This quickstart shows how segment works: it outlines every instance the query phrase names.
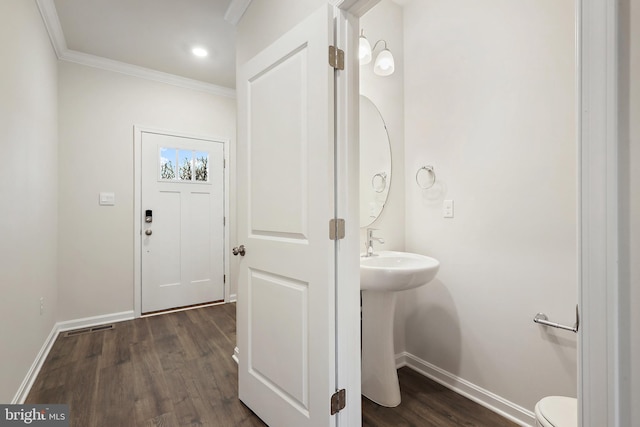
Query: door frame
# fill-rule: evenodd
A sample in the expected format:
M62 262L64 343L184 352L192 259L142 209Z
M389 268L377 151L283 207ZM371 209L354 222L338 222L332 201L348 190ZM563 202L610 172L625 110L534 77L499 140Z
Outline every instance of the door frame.
M630 367L621 360L621 343L630 338L623 335L629 330L629 318L625 316L624 302L619 299L624 294L618 275L619 244L618 223L619 212L618 189L619 185L618 148L618 9L616 0L576 0L577 18L579 155L580 185L579 193L580 261L579 304L583 316L578 346L578 385L579 425L587 427L624 425L631 410L622 400L623 391L622 378L628 377Z
M618 76L617 72L618 38L617 4L615 0L575 0L576 20L578 147L577 161L579 172L578 182L579 276L578 300L582 317L578 348L578 383L579 425L586 427L621 426L628 420L630 399L620 399L624 394L621 378L629 377L630 369L621 352L621 343L629 339L629 318L620 299L624 292L618 277L619 251L629 251L619 246L618 221L619 212L618 191ZM344 44L346 62L345 75L336 82L338 116L336 121L338 141L337 153L338 175L339 194L357 194L358 188L351 180L358 169L355 165L349 174L344 168L358 152L357 132L358 118L357 94L358 88L357 45L359 18L381 0L329 0L341 10L337 19L338 44ZM349 324L349 313L340 309L353 301L343 285L337 289L339 325ZM357 210L349 205L349 197L342 197L338 206L344 210L340 216L346 219L349 234L358 222ZM338 345L338 366L354 367L359 352L348 346ZM338 264L338 275L341 283L357 280L359 276L349 259L347 263ZM346 414L340 425L360 425L354 414ZM350 390L360 390L354 376L348 379ZM343 344L348 331L338 332L338 343ZM347 406L360 404L348 399Z
M336 217L345 219L345 238L338 241L336 248L336 300L335 304L336 320L336 389L346 389L346 407L337 414L336 427L358 427L362 423L361 384L360 274L359 265L360 228L359 223L359 197L351 197L359 193L359 68L358 55L359 17L381 0L333 0L335 20L335 44L345 52L345 69L336 73L334 85L335 119L335 173Z
M185 138L189 138L223 144L224 160L226 165L224 169L224 181L223 185L224 191L224 215L226 219L224 227L224 244L223 248L224 258L224 272L226 279L224 285L224 302L230 302L230 262L228 254L230 249L229 222L230 217L229 190L229 172L230 166L229 153L230 139L190 133L145 126L134 125L134 208L133 213L134 247L134 316L137 318L141 317L142 293L142 256L141 252L142 244L142 226L141 222L142 214L141 198L142 138L144 132Z

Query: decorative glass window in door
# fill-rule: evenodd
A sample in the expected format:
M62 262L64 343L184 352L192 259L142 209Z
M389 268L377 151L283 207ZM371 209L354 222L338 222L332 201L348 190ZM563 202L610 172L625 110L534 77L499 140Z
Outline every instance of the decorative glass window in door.
M179 180L184 181L191 181L193 176L192 170L193 172L192 162L193 160L192 151L184 150L179 150L179 171L178 176Z
M176 163L176 158L177 154L176 149L170 148L160 148L160 176L161 180L172 180L176 179L176 171L175 167Z
M197 182L204 183L209 182L209 153L205 151L201 151L173 148L161 147L159 158L159 176L161 181L190 182Z
M194 152L194 162L195 180L202 182L208 182L208 172L209 156L208 152L197 151L199 152Z

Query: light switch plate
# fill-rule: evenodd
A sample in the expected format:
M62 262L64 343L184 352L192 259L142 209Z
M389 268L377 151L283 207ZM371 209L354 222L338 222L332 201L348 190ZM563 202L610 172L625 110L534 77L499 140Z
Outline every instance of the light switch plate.
M115 197L114 193L105 192L101 192L99 195L99 204L102 206L111 206L115 205Z
M454 205L453 200L444 200L443 205L443 217L446 218L453 218L454 216Z

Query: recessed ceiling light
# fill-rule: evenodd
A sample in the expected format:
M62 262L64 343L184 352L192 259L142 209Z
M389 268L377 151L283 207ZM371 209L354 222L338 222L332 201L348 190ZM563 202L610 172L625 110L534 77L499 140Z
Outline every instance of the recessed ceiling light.
M207 50L201 47L195 47L192 50L192 52L195 56L200 57L204 57L208 56L208 54Z

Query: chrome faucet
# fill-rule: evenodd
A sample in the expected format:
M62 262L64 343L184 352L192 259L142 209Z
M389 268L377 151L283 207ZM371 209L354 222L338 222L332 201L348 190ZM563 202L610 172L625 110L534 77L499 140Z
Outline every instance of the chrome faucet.
M367 238L365 242L366 251L366 255L364 256L368 257L375 256L373 248L373 241L375 240L382 244L384 244L384 239L377 237L373 236L373 232L378 229L371 228L367 228Z

